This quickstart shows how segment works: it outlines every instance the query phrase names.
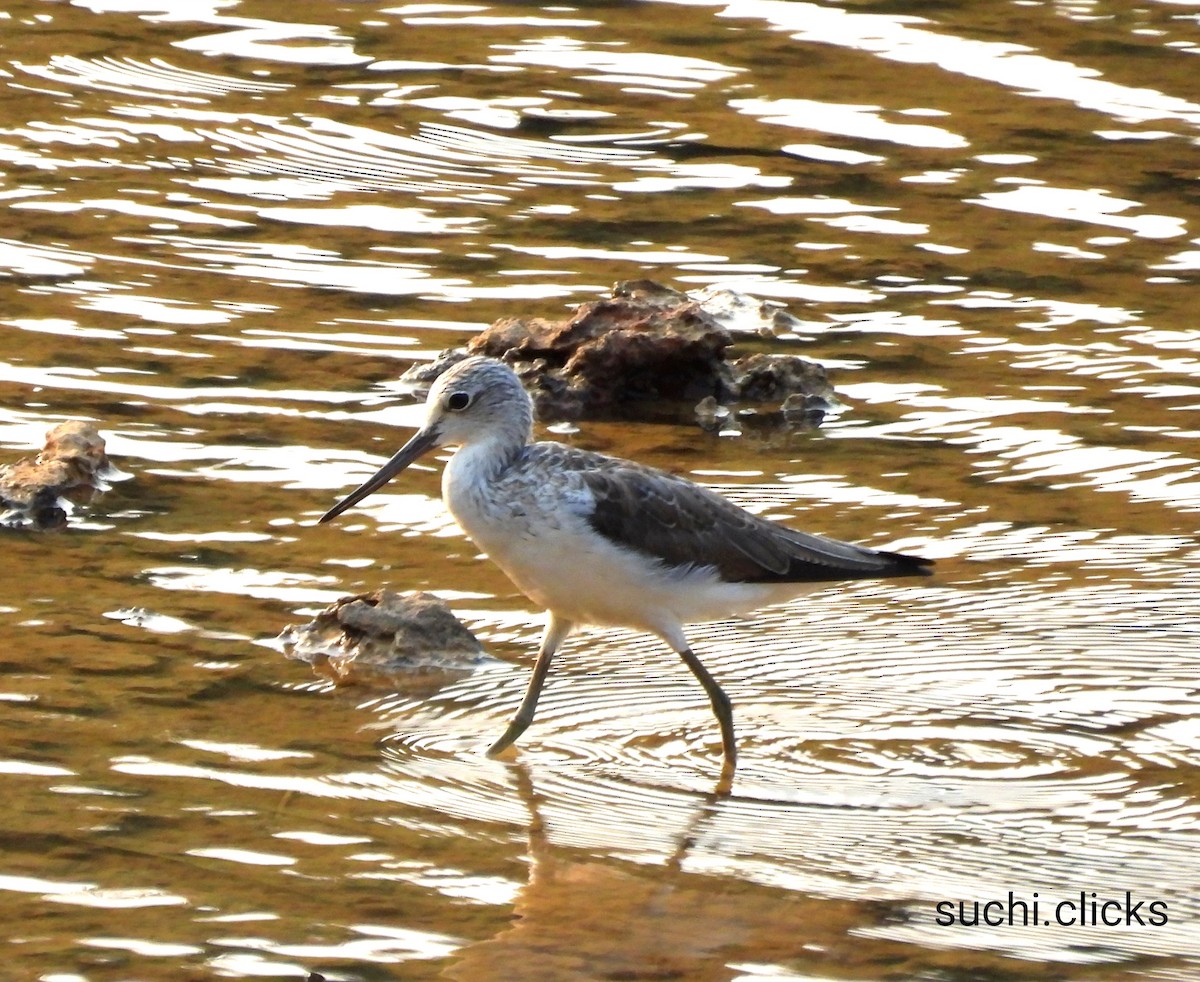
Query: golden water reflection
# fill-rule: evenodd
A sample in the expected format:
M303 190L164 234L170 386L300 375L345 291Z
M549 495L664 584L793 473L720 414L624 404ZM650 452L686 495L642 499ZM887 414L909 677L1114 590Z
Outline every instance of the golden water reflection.
M1197 975L1199 730L1196 720L1198 338L1191 297L1200 251L1193 159L1200 117L1199 24L1189 3L837 4L763 0L570 7L513 4L312 4L14 0L0 10L1 436L6 461L35 452L48 428L68 418L95 422L127 477L52 536L7 528L0 699L5 977L71 982L223 978L419 979L1191 979ZM702 691L657 640L620 631L582 633L563 648L534 726L508 762L482 756L521 696L541 619L455 527L438 499L439 462L417 468L334 529L314 519L394 451L421 415L396 377L504 315L555 315L622 280L649 276L688 290L731 289L788 303L792 322L734 324L741 348L815 356L829 367L844 408L816 432L775 432L738 417L718 435L678 422L586 423L551 436L692 475L761 514L840 537L929 554L940 564L934 582L827 587L749 621L697 627L694 645L732 696L744 761L730 796L714 796L719 746ZM433 673L340 690L280 655L274 637L340 595L387 585L443 595L499 659L469 673ZM1164 924L939 925L937 903L1005 901L1010 893L1052 906L1085 895L1168 905Z

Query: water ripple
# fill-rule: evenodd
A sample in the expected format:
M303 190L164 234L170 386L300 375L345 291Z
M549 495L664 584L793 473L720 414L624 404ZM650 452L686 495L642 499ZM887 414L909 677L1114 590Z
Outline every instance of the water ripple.
M69 85L82 85L97 89L119 93L198 103L206 102L205 96L220 96L232 93L266 93L283 91L292 88L289 84L239 78L179 68L160 58L153 58L143 61L131 58L106 57L86 59L68 55L55 55L44 65L34 65L12 62L15 66L28 73L52 81Z

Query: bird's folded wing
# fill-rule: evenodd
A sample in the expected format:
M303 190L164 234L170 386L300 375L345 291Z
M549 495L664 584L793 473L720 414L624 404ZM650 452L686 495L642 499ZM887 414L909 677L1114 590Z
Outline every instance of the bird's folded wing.
M591 513L585 516L595 530L614 543L656 558L668 567L711 565L728 582L797 582L925 573L929 560L875 550L792 529L752 515L708 489L660 471L612 458L600 457L576 472L595 500Z

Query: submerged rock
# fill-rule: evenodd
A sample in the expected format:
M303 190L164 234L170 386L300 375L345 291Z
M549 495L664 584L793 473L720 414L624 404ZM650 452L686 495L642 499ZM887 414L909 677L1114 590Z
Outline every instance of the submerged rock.
M340 682L363 681L372 676L410 671L414 669L467 670L491 660L479 642L439 598L425 592L398 593L383 588L372 593L340 598L306 624L286 628L278 638L287 656L310 662L316 670Z
M737 360L737 402L742 403L770 403L788 422L802 422L815 427L822 422L826 414L837 407L838 403L823 366L816 362L797 357L758 353Z
M40 529L56 529L65 526L68 517L63 498L75 503L84 503L108 488L105 478L112 469L107 457L105 441L93 424L71 421L56 426L47 433L45 445L35 459L24 458L8 465L0 465L0 506L7 510L2 522L10 526L28 524Z
M785 306L775 301L763 300L723 288L710 288L693 294L694 299L718 322L741 333L751 331L765 338L775 338L804 328L804 322L790 313Z
M444 352L431 364L416 366L406 373L403 380L425 386L446 369L469 354L484 354L510 363L531 392L540 419L551 421L645 415L648 404L683 411L697 405L772 404L758 408L758 420L815 423L839 404L820 364L795 356L755 354L732 360L726 356L735 339L726 324L753 318L750 333L777 332L799 322L780 307L724 290L690 296L647 279L617 283L611 297L579 305L566 319L502 318L469 342L466 348ZM783 412L782 404L793 396L805 400L803 412Z

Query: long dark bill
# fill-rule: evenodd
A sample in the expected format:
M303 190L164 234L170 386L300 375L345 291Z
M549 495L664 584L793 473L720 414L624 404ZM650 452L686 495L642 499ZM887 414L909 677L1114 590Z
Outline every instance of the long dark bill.
M427 451L436 445L437 434L422 428L375 474L375 475L332 507L317 522L324 523L336 517L382 487Z

